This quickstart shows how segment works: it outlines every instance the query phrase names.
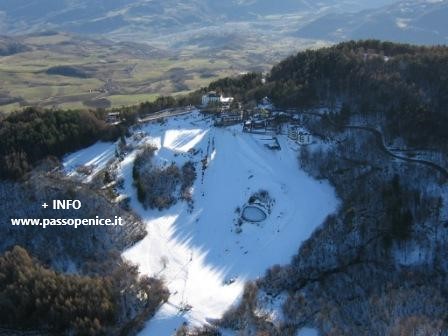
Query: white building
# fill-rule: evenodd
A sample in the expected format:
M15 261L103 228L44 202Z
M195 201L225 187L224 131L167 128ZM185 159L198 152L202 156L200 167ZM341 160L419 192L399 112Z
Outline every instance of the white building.
M298 135L297 143L300 145L310 145L313 141L312 136L310 133L306 132L299 132Z
M110 124L116 124L120 122L120 112L112 112L108 113L106 118L106 122Z
M233 97L223 97L222 95L218 95L215 91L211 91L206 94L202 96L202 106L207 106L214 103L228 104L232 103L234 99Z
M307 145L312 144L313 140L313 137L311 133L306 130L305 129L294 126L290 126L288 130L288 137L292 140L296 141L297 144L302 145Z
M219 103L220 101L221 96L216 93L217 92L212 91L202 96L202 105L205 106L206 106L212 103Z
M258 105L258 108L260 108L268 110L273 110L274 108L274 106L271 101L268 97L264 97Z
M223 104L231 104L234 100L234 98L232 97L225 97L221 96L220 98L220 102Z

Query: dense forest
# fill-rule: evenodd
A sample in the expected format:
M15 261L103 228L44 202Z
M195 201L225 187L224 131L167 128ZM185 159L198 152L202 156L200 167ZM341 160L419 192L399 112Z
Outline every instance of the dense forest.
M36 162L50 156L60 156L68 152L82 148L91 144L100 139L107 140L113 139L119 136L121 132L120 128L110 127L104 122L102 116L88 111L74 111L44 110L29 108L23 111L11 114L0 121L0 136L1 140L0 149L0 179L20 177L32 168Z
M168 293L160 281L150 278L138 278L137 268L123 263L116 263L108 276L89 276L61 274L44 267L36 260L32 258L24 248L17 246L0 256L0 312L2 317L0 325L4 328L19 330L38 330L44 333L83 335L110 335L127 334L139 328L144 321L153 315L163 301L167 300ZM117 326L121 321L121 331ZM132 309L135 314L129 314Z
M41 335L133 335L150 318L169 295L161 280L140 276L137 267L129 264L120 257L122 252L147 235L145 224L127 208L126 203L113 203L114 191L104 189L107 171L101 174L94 183L86 184L71 180L56 172L49 174L42 169L52 165L52 161L47 159L45 167L39 166L19 181L0 181L0 236L6 237L0 241L0 318L0 334L20 334L24 330ZM96 216L107 218L122 217L123 226L71 228L55 227L47 229L37 226L15 226L10 224L10 218L74 218L87 219ZM41 204L53 199L70 199L74 197L82 202L81 209L45 211Z
M235 77L229 77L217 80L209 85L208 90L221 92L225 95L234 96L238 100L248 100L248 98L255 98L258 100L265 96L261 91L262 86L263 82L263 78L262 74L258 73L250 73Z
M97 334L107 326L113 323L116 313L116 304L113 296L111 283L101 278L95 278L76 276L65 276L43 267L31 258L25 249L16 246L12 251L6 252L0 259L0 310L4 326L25 328L34 327L48 328L56 331L71 330L78 333L87 334Z
M260 99L266 96L271 97L275 104L280 107L308 108L322 105L336 107L344 104L348 106L349 116L358 115L381 126L387 136L401 138L413 146L446 149L448 137L448 115L445 110L448 103L448 46L424 47L370 40L364 41L342 43L332 47L305 51L286 59L273 67L264 85L261 80L261 75L253 74L245 75L235 79L222 79L211 84L208 88L243 98L247 101Z

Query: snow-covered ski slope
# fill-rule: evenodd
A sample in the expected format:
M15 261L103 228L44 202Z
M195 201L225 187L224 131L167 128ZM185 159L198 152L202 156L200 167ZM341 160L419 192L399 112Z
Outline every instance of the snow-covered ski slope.
M116 145L112 143L108 142L99 142L91 146L69 155L63 160L63 164L64 168L69 176L76 176L77 174L76 169L81 166L91 167L92 171L92 175L85 178L86 183L90 181L92 177L106 167L108 162L114 158Z
M194 210L189 212L186 202L180 202L168 210L145 210L138 201L132 178L132 169L137 150L127 155L120 167L120 175L125 179L123 194L131 198L131 206L147 224L148 236L123 254L124 258L139 265L141 273L163 278L171 293L169 301L146 326L140 335L172 335L183 322L193 325L202 325L210 319L219 318L232 304L236 304L242 292L245 281L259 277L272 265L288 263L299 247L337 206L338 202L333 189L327 183L314 180L300 170L294 145L284 136L279 136L281 151L272 151L264 146L267 136L242 133L242 127L214 128L209 121L196 112L190 115L168 119L166 123L145 125L143 129L148 135L143 141L158 146L155 159L159 165L175 163L180 165L189 160L195 162L198 175L193 190ZM235 223L239 216L235 209L246 205L251 194L265 189L276 202L266 220L257 224L243 223L242 233L237 233ZM208 164L202 177L202 161L206 156ZM189 152L193 147L198 154ZM93 158L85 153L81 157Z

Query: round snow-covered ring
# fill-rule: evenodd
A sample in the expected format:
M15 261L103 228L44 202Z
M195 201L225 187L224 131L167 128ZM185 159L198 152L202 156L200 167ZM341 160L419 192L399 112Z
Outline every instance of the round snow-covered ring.
M267 217L267 215L264 210L256 206L251 205L244 207L242 214L242 218L246 221L255 223L264 221Z

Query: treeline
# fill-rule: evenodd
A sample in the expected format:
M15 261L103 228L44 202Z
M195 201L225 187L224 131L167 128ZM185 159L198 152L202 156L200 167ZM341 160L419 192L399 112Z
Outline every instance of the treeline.
M134 114L143 117L162 110L171 108L182 107L190 105L198 105L201 101L201 91L196 91L198 92L193 92L187 95L173 96L163 96L159 97L153 102L146 102L142 103L136 108L131 108Z
M351 115L357 114L368 119L374 119L390 137L401 137L412 146L439 147L448 145L448 115L445 110L448 102L448 47L443 46L425 47L369 40L365 41L342 43L332 47L305 51L286 59L273 67L264 86L260 80L250 80L261 76L256 74L248 75L235 79L223 79L211 84L208 88L242 95L244 100L259 99L269 95L278 107L308 108L323 105L336 107L345 104L350 107Z
M37 162L49 156L59 157L69 152L78 150L101 140L107 141L116 139L127 132L127 128L137 122L139 117L143 117L165 109L199 104L201 97L200 91L187 95L175 97L169 96L158 97L154 102L146 102L139 105L118 109L122 123L117 126L110 126L105 122L107 111L103 109L98 109L94 111L82 110L45 110L37 108L27 108L4 117L0 117L0 179L16 179L21 177L27 172L32 169Z
M140 323L154 313L161 303L167 299L168 294L159 281L147 278L137 281L136 270L125 265L108 277L96 277L60 274L44 267L31 258L25 249L17 246L0 257L0 301L1 327L10 329L44 331L67 335L115 335L123 332L127 333L138 328ZM124 315L122 311L138 311L137 307L125 306L129 290L135 291L131 297L140 296L145 312L144 316L136 316ZM119 320L124 326L121 331L116 328Z
M262 88L263 78L261 73L249 73L234 78L230 78L230 77L217 80L209 85L208 90L216 91L221 93L227 96L233 96L237 101L245 100L252 95L254 90L258 92L259 98L263 98L259 92Z
M163 110L183 107L191 105L195 106L200 104L201 101L202 91L196 91L187 95L171 96L160 96L154 102L147 101L134 106L115 108L111 110L120 112L120 117L124 126L130 126L138 122L138 119L146 117L152 114Z
M401 184L399 175L395 175L391 181L385 186L383 186L382 194L382 198L384 206L384 221L380 223L380 227L384 226L385 242L387 245L391 245L394 240L403 241L411 237L412 229L412 225L414 221L412 213L409 206L412 202L411 200L412 196L417 196L413 199L419 199L420 197L417 190L412 191L410 190L403 190L403 186Z
M26 251L18 246L0 257L0 312L4 326L12 328L39 328L60 331L72 330L76 333L92 335L97 334L112 324L115 318L116 309L110 283L104 279L75 276L65 276L45 268L33 261Z
M269 80L269 86L272 98L280 105L305 107L321 104L347 103L351 108L352 114L357 114L367 119L375 119L382 127L389 137L402 137L412 146L437 147L447 143L448 137L446 130L448 126L448 115L444 108L448 101L448 47L421 47L376 41L344 42L332 48L303 52L282 62L273 68Z
M118 127L108 126L103 120L103 116L98 113L83 111L44 110L33 108L28 108L22 111L14 113L0 120L0 179L19 178L33 167L38 161L50 156L60 156L92 144L99 140L111 140L116 138L124 131Z

